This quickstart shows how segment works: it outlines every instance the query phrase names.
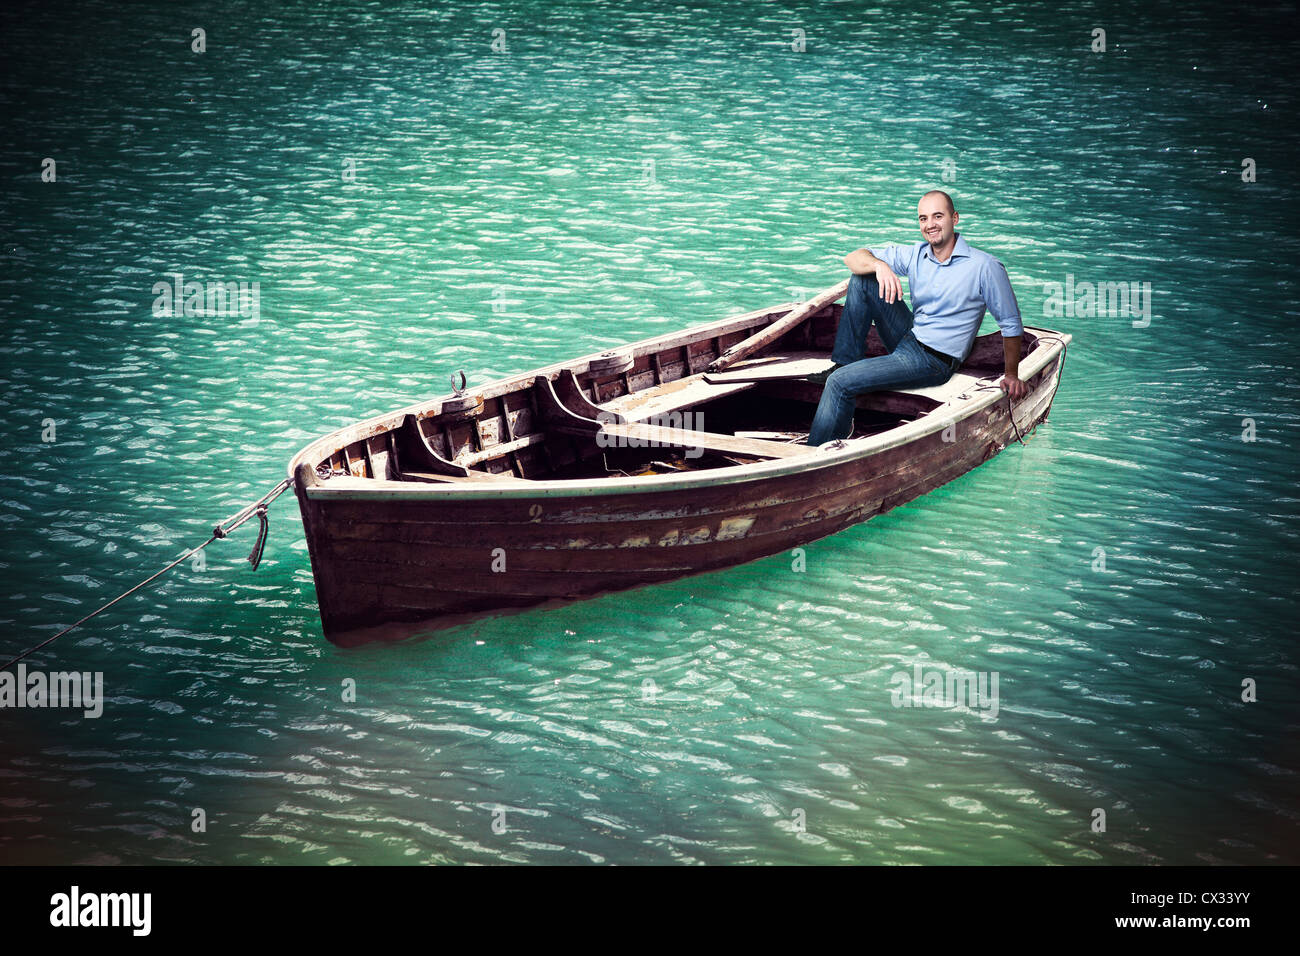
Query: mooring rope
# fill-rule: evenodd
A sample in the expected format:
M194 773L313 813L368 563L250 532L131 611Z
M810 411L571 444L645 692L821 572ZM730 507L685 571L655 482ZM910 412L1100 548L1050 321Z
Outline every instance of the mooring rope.
M981 379L960 395L958 399L964 399L968 397L967 392L975 392L993 390L1001 390L1001 376L996 379ZM1015 432L1017 441L1024 445L1025 441L1015 421L1011 397L1009 392L1005 392L1006 405L1010 422Z
M1043 421L1047 420L1056 396L1059 392L1059 385L1063 377L1064 367L1068 351L1063 339L1057 335L1046 335L1044 336L1039 336L1039 340L1048 340L1055 341L1061 345L1061 350L1057 373L1057 379L1058 387L1053 391L1052 396L1042 416Z
M225 537L256 515L260 518L259 536L248 559L254 570L259 566L265 546L269 525L266 508L288 489L292 482L286 478L280 482L267 494L215 526L208 540L188 551L152 575L63 630L0 666L0 670L7 669L139 590L209 545L214 541Z
M1037 341L1054 341L1062 345L1057 374L1058 388L1060 379L1063 372L1067 350L1062 339L1055 335L1038 336ZM1002 376L991 378L980 379L966 391L975 392L1002 388L999 383ZM1026 444L1025 438L1015 421L1011 397L1009 391L1005 395L1009 419L1015 433L1017 441L1022 445ZM1056 390L1054 390L1050 401L1042 416L1041 420L1046 420L1056 396ZM1037 422L1029 430L1031 435L1036 430ZM964 393L957 398L962 399L966 398L968 394Z

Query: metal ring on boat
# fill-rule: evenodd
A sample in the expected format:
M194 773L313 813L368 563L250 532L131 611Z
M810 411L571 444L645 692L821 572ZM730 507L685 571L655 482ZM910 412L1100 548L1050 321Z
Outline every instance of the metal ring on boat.
M467 384L466 374L462 369L451 375L451 383L453 390L453 397L442 400L440 414L455 414L468 412L470 417L476 414L481 410L483 403L482 396L469 394L465 391ZM456 383L458 376L460 381L459 387Z

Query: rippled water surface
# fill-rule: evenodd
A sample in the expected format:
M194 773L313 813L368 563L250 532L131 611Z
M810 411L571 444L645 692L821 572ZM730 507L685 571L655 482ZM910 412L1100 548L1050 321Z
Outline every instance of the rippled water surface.
M304 3L5 8L0 423L10 453L0 478L0 648L6 658L49 636L206 538L213 524L279 481L290 456L318 434L441 391L455 368L480 381L802 295L837 282L845 252L867 243L912 241L919 192L944 184L957 198L962 234L1006 263L1026 319L1075 336L1052 419L1028 441L912 504L807 547L803 572L788 554L668 585L472 624L397 646L341 651L323 641L300 520L291 495L273 506L267 559L256 573L245 562L252 526L29 659L31 668L103 672L106 702L98 720L65 710L0 711L0 858L8 862L616 862L1101 863L1300 862L1295 613L1297 494L1296 93L1277 56L1279 9L1255 6L1224 16L1173 7L914 5L519 3L444 4ZM895 677L917 669L998 674L999 711L894 706ZM156 317L153 285L177 271L187 279L260 283L256 315ZM1046 283L1074 281L1151 283L1150 324L1127 315L1045 317Z

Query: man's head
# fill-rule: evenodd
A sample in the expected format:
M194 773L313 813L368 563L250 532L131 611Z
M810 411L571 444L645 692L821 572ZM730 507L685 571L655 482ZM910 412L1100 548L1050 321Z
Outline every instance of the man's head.
M947 193L939 190L932 190L923 195L918 205L919 226L926 241L930 243L932 249L938 250L946 248L952 241L959 218L951 198Z

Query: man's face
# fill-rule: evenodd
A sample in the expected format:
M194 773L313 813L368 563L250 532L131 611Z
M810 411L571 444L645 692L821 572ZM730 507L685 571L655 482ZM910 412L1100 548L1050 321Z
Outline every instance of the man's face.
M943 247L952 240L959 217L955 212L950 213L948 206L942 196L922 198L918 206L919 226L925 240L929 242L932 248L938 249Z

